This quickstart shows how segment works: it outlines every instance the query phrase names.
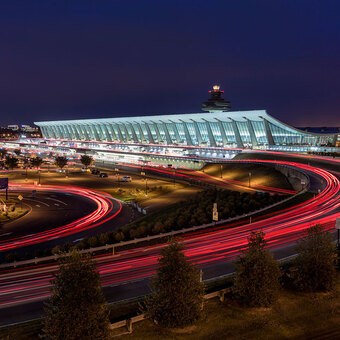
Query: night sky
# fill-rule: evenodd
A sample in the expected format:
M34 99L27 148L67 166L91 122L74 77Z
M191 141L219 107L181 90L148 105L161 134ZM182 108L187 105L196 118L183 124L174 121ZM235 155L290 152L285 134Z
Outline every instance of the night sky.
M231 101L233 109L267 109L268 113L287 123L297 126L340 126L340 1L315 0L270 0L266 1L224 0L163 0L155 1L135 0L67 0L0 0L0 125L48 120L114 117L136 115L200 112L201 102L208 98L208 91L213 84L219 83L225 91L225 98Z

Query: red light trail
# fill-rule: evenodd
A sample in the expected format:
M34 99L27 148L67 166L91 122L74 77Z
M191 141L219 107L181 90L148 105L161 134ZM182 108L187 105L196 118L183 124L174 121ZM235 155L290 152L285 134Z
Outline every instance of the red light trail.
M305 202L278 212L274 215L270 213L266 219L256 221L250 224L246 223L229 228L228 224L223 226L185 235L182 239L186 253L190 260L203 269L221 263L225 263L234 259L247 244L247 238L252 231L261 230L265 233L268 244L271 249L283 248L294 244L298 238L302 236L307 228L312 225L318 223L325 225L328 230L334 228L335 218L340 216L340 183L339 178L328 171L315 167L291 162L275 161L277 163L294 167L314 174L324 181L323 190L315 197ZM97 268L101 276L103 286L111 286L151 277L156 271L159 250L165 245L161 245L139 248L120 252L114 256L110 254L96 256ZM40 265L26 268L3 271L0 277L0 308L44 299L48 297L52 273L57 270L57 265ZM274 163L274 161L262 160L261 163Z
M81 196L93 201L96 205L96 209L91 213L66 225L30 235L0 241L0 251L4 251L48 241L84 231L99 225L113 218L119 214L122 208L122 204L117 200L116 200L119 206L118 210L113 214L107 217L113 209L113 203L105 194L82 188L70 186L66 187L60 186L44 186L37 188L36 186L23 184L10 184L10 189L15 190L34 190L52 192L62 191L64 193Z

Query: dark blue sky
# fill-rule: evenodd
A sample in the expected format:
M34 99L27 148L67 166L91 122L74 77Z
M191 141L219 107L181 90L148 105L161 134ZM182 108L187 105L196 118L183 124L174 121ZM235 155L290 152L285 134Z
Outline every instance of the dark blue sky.
M269 113L288 123L303 126L313 125L340 126L340 1L290 0L247 1L209 0L163 0L155 1L135 0L78 0L1 0L0 8L0 125L46 120L111 117L135 114L135 115L167 113L200 112L200 103L207 99L210 86L216 83L222 84L226 99L231 100L233 109L267 109Z

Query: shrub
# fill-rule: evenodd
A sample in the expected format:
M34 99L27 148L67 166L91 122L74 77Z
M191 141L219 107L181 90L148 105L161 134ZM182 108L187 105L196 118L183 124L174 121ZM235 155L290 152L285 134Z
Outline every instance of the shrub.
M234 279L234 286L233 291L237 299L243 304L251 306L269 306L276 301L280 287L280 270L277 262L269 252L265 250L266 243L263 232L253 232L248 240L248 248L243 253L235 264L236 268Z
M187 259L183 253L183 247L176 242L171 241L167 247L162 249L157 274L152 283L152 294L146 298L146 316L154 320L160 325L164 327L183 327L191 325L198 321L202 314L202 310L204 291L204 284L200 282L200 275L198 269L187 261Z
M307 236L301 239L298 243L297 249L298 255L295 262L297 270L294 276L294 280L297 287L302 290L309 291L324 291L331 290L334 286L336 282L336 248L332 240L330 233L326 231L324 227L319 225L311 226L307 231Z

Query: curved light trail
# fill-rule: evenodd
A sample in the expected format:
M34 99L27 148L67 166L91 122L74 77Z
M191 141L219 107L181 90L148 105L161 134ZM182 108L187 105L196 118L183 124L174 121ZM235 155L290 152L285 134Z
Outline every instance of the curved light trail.
M315 174L321 177L324 182L324 188L316 197L295 206L280 211L275 214L269 214L266 219L260 220L250 224L246 223L229 228L231 225L226 225L186 235L182 239L186 254L191 261L203 269L221 263L229 262L236 257L247 244L247 238L252 231L261 230L265 233L268 244L271 249L283 248L294 244L312 224L321 223L329 230L334 227L335 218L340 216L340 182L337 176L323 169L293 162L275 161L280 164L292 166ZM157 268L157 262L159 251L165 244L156 246L139 248L120 252L114 256L108 254L96 256L98 270L104 287L121 284L153 276ZM34 266L22 269L17 269L2 271L0 275L0 308L31 302L44 299L50 294L50 282L52 275L57 269L57 264ZM273 161L262 161L258 161L272 163Z
M248 189L248 190L257 191L255 190L263 191L280 194L296 194L296 191L287 189L284 189L266 186L254 184L249 188L247 183L240 181L223 178L218 178L214 176L204 173L192 170L182 169L170 169L159 167L141 166L121 163L121 165L132 168L136 168L150 171L156 173L165 174L171 176L175 175L177 177L185 179L197 180L224 187L225 186L233 185ZM229 160L223 162L227 164L233 160ZM242 162L242 160L236 162Z
M66 225L29 235L8 239L0 242L0 251L6 251L17 248L44 242L74 234L97 226L113 218L121 212L122 204L117 200L119 207L117 211L113 214L109 214L113 211L113 202L105 194L82 188L71 186L66 187L60 186L51 186L45 185L37 188L36 186L23 184L10 184L10 190L34 190L50 192L61 192L84 197L93 201L96 205L96 209L91 213Z

